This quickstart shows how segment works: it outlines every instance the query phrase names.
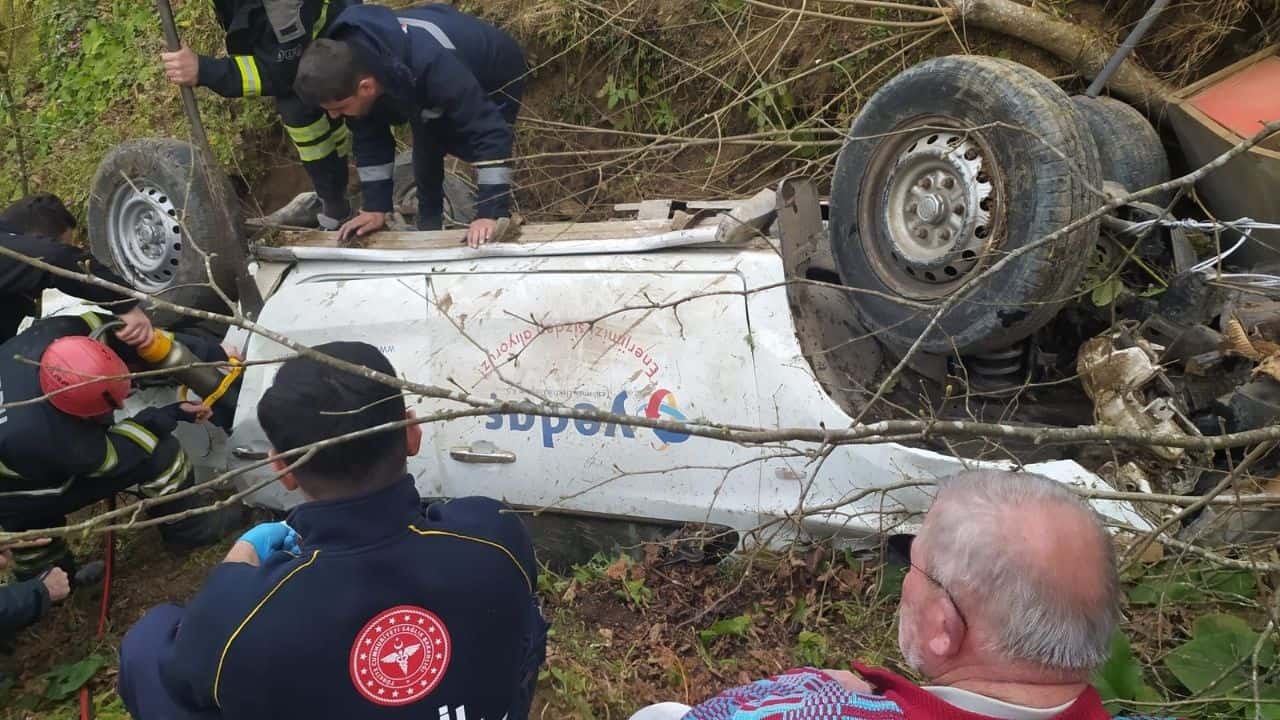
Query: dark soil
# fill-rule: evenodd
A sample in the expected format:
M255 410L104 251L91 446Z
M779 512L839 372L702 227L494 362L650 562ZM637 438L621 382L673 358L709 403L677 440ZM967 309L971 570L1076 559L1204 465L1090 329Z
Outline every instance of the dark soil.
M880 569L814 552L807 555L753 562L741 560L727 566L685 565L664 566L652 549L644 562L614 561L595 582L573 581L544 595L548 614L557 622L557 641L550 646L549 668L566 668L590 678L589 669L602 663L612 668L612 678L592 682L596 695L587 703L601 710L630 713L643 703L671 700L694 704L729 686L771 675L798 665L820 663L844 668L854 657L880 660L891 652L893 597L880 591ZM575 706L572 683L553 672L548 703ZM808 646L797 639L810 632Z
M535 704L534 716L623 717L646 703L670 699L695 703L726 686L771 674L809 661L844 666L855 656L879 661L894 654L891 627L894 602L892 590L881 592L879 569L818 551L802 556L735 561L722 565L664 565L656 549L650 549L644 562L598 560L565 576L545 575L540 580L547 617L553 621L546 668ZM17 675L14 687L0 698L0 718L68 717L78 705L75 697L62 701L41 700L45 685L42 674L95 654L110 660L89 684L103 717L115 717L119 707L113 693L119 640L131 624L157 603L186 600L198 590L210 568L221 559L231 541L184 557L166 550L156 531L149 529L118 537L109 620L104 639L95 639L101 596L100 588L83 589L19 637L16 655L5 659L4 668ZM810 655L798 653L797 638L803 630L814 633ZM739 624L730 630L716 630L718 621Z
M186 600L198 590L209 568L225 554L232 541L189 554L179 554L166 547L155 529L146 529L118 537L114 561L108 621L102 639L96 638L103 592L100 586L77 589L66 603L56 606L39 622L19 635L15 655L0 660L0 667L16 675L16 682L8 698L37 695L43 692L44 682L40 676L59 666L76 662L92 654L109 657L110 665L96 675L89 687L94 697L112 689L115 683L115 660L121 636L151 607L162 602ZM98 545L92 553L81 551L82 559L102 558L102 546ZM67 704L46 702L36 706L50 709ZM27 717L1 713L0 717Z

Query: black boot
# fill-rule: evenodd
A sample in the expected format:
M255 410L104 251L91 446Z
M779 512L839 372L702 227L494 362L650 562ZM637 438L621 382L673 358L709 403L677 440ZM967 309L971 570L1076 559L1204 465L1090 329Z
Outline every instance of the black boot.
M73 592L78 588L90 587L99 584L102 580L105 573L105 562L101 560L92 560L81 565L75 571L69 575L71 585Z
M246 526L247 508L238 502L228 506L159 525L162 540L171 545L184 548L196 548L217 544L229 535ZM212 506L218 499L214 494L207 491L152 507L148 513L153 517L175 514L190 509Z
M78 566L69 547L63 538L56 537L44 546L15 549L13 553L14 559L14 577L20 582L43 576L47 572L55 567L60 567L67 572L69 578L74 576Z

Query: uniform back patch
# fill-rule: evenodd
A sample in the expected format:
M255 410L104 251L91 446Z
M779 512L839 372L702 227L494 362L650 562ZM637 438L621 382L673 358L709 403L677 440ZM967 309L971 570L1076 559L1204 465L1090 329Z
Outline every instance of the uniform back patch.
M446 626L434 613L416 606L402 605L384 611L368 621L356 637L351 650L349 665L352 681L363 697L376 704L390 706L408 705L429 695L443 679L451 656L451 641Z

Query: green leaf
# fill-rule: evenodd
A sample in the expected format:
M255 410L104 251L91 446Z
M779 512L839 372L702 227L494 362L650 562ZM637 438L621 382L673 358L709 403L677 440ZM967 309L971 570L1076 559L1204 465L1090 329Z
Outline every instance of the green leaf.
M1209 598L1201 589L1186 581L1166 578L1144 582L1129 589L1127 594L1130 602L1140 605L1154 605L1163 603L1180 604L1201 603L1206 602Z
M1255 599L1257 594L1256 578L1252 572L1242 570L1206 569L1197 571L1169 571L1178 573L1169 576L1148 578L1128 590L1127 594L1131 603L1142 605L1153 605L1162 603L1179 604L1200 604L1222 600Z
M98 670L107 664L107 658L97 655L91 655L77 662L59 666L39 677L46 682L45 696L52 700L62 700L68 698L86 684Z
M883 566L881 573L880 582L876 592L880 598L900 597L901 593L902 584L909 569L909 566Z
M799 625L805 622L809 614L808 604L804 598L797 598L795 605L788 617L788 622L794 625Z
M1112 278L1101 283L1094 287L1091 293L1091 299L1095 306L1102 307L1110 305L1125 289L1124 283L1118 278Z
M1110 654L1104 665L1097 669L1093 676L1093 684L1104 700L1135 700L1143 687L1143 671L1141 666L1133 655L1128 638L1121 632L1116 632L1112 639Z
M1194 693L1206 692L1225 672L1227 677L1216 686L1224 689L1250 680L1252 654L1259 637L1243 619L1227 614L1210 614L1195 620L1191 639L1169 653L1165 660L1165 665L1184 687ZM1259 666L1268 667L1274 662L1276 649L1274 639L1266 638L1260 648L1258 658Z
M707 629L699 631L698 635L701 642L705 644L719 637L727 636L744 637L751 624L750 615L744 615L719 620Z
M95 21L90 21L87 31L84 35L81 46L81 51L85 56L94 54L106 39L104 34L101 30L101 26Z
M1143 667L1134 656L1128 638L1122 633L1118 632L1112 638L1111 651L1106 663L1096 670L1092 678L1092 683L1102 697L1107 710L1114 715L1120 713L1124 703L1118 701L1131 701L1161 703L1165 701L1158 691L1144 683Z
M1255 706L1250 676L1246 681L1245 686L1230 693L1222 693L1230 695L1231 700L1228 704L1234 712L1233 717L1247 718L1252 720L1256 717L1265 720L1280 720L1280 694L1280 686L1272 685L1263 685L1259 687L1258 698L1259 702Z
M1159 691L1149 685L1144 684L1138 691L1134 700L1144 703L1163 703L1167 700L1161 695Z
M625 580L621 580L622 588L616 593L623 599L629 603L638 607L647 607L653 595L653 591L646 586L643 579L637 580Z
M810 666L821 667L827 663L828 643L826 638L820 634L805 630L799 633L797 637L797 648L796 653L799 660Z
M1253 636L1256 640L1256 633L1253 632L1244 619L1227 613L1214 613L1201 616L1194 621L1192 631L1192 637L1204 637L1216 635Z
M1199 573L1202 584L1219 594L1236 596L1251 600L1256 598L1257 590L1257 577L1253 572L1245 570L1207 569Z

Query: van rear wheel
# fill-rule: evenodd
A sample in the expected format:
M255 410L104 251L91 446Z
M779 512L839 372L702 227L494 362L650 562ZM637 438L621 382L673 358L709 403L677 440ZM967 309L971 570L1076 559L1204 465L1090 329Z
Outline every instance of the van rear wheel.
M1082 115L1098 148L1103 180L1117 182L1132 193L1169 181L1171 175L1168 158L1157 131L1137 109L1121 101L1108 97L1073 96L1072 100ZM1146 199L1151 203L1164 206L1172 199L1173 191L1167 190Z
M891 349L905 351L924 333L937 306L968 283L975 283L923 341L922 351L939 354L976 353L1007 347L1039 329L1070 299L1084 271L1089 250L1098 237L1098 222L1089 222L1051 243L1035 244L1072 223L1100 204L1101 174L1096 144L1067 94L1035 70L1010 61L980 56L952 56L928 60L898 75L876 92L856 119L838 158L832 187L829 238L843 284L859 290L849 295L863 324ZM1016 250L1019 254L992 277L980 277L995 263Z

